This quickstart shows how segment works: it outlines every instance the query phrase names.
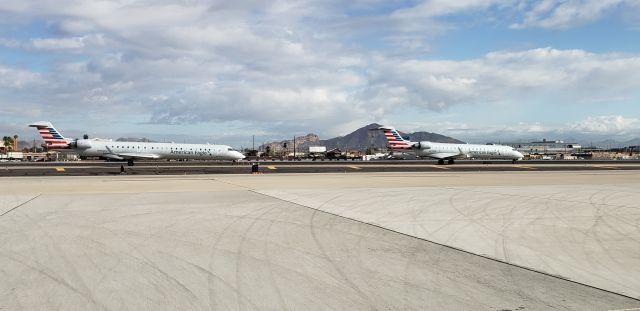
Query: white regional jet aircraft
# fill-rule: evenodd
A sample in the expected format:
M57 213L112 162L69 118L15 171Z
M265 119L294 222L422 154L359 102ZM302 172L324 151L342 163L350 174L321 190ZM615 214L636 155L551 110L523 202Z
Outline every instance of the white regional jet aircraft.
M189 159L212 160L231 160L236 161L244 158L243 154L226 145L194 144L165 143L145 142L122 142L100 139L71 139L63 137L53 126L50 122L42 121L28 125L31 127L35 127L43 138L48 149L70 149L77 153L82 157L98 157L115 160L127 160L129 166L134 165L134 159Z
M438 164L444 164L446 159L449 164L454 164L454 159L474 158L483 159L510 159L514 163L523 158L523 154L514 149L513 147L500 145L460 144L428 142L430 141L412 142L405 139L392 127L384 126L379 128L384 134L387 139L390 146L393 151L408 151L415 150L417 156L438 159Z

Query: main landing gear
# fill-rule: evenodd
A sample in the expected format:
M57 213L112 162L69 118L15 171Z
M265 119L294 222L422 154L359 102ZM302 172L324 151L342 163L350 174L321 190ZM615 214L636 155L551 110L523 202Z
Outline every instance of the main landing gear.
M134 166L134 162L133 159L129 159L128 161L127 159L127 165L130 166Z
M443 165L445 164L445 160L443 159L439 159L438 161L438 165ZM449 159L448 161L447 159L447 164L451 165L455 163L454 160L455 159Z
M513 159L512 162L512 164L516 164L518 160L517 159Z

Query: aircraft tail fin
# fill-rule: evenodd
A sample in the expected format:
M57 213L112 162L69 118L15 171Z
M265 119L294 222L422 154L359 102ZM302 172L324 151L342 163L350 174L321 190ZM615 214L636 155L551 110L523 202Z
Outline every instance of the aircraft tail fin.
M396 150L410 150L412 147L412 143L409 141L403 138L395 128L387 126L383 126L378 129L382 130L386 138L391 149Z
M48 149L70 149L70 141L63 136L60 132L56 130L50 122L44 121L40 121L29 124L29 127L35 127L38 131L45 143Z

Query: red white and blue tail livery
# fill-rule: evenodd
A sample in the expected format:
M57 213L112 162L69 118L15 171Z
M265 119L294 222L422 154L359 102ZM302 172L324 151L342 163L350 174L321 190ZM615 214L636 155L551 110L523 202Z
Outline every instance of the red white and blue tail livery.
M43 121L39 121L29 125L31 127L35 127L43 139L48 149L70 149L70 144L71 140L66 138L56 130L50 122Z
M413 143L403 138L395 128L385 126L378 129L382 130L388 142L391 149L395 151L407 150L411 150Z

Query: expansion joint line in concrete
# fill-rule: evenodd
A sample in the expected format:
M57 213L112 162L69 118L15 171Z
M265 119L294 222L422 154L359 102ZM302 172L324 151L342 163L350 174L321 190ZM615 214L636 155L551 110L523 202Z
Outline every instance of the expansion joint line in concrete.
M5 215L28 203L34 200L40 196L42 194L39 194L34 197L12 208L1 214L0 213L0 217Z
M262 193L257 192L253 189L249 187L222 180L214 178L212 178L208 180L210 180L215 181L226 184L241 188L260 194Z
M423 238L414 236L375 224L369 223L356 219L333 213L308 206L295 202L260 192L256 190L243 186L239 186L247 189L251 192L264 196L292 204L329 215L371 226L422 241L455 250L473 256L475 256L503 264L515 267L557 279L599 290L609 293L635 300L640 302L639 298L630 296L576 281L542 271L508 262L503 261L498 259L479 254L474 253L463 249L433 241ZM637 309L629 309L633 311Z

